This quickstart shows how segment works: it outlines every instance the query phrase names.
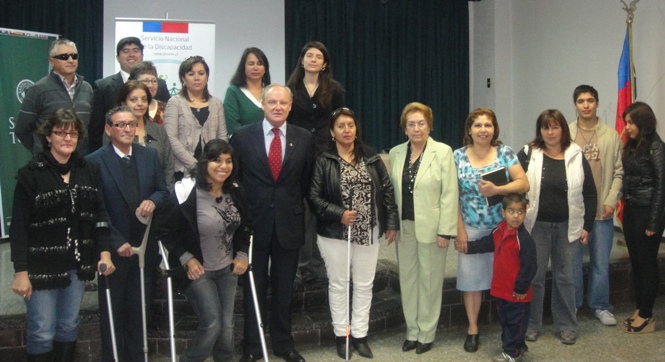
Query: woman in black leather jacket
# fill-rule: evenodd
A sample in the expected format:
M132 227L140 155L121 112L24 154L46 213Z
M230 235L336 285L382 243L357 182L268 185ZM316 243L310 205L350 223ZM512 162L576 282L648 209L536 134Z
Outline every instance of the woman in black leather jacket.
M399 216L389 175L379 155L362 143L358 137L358 125L353 111L347 108L340 108L332 113L330 128L332 139L331 147L319 156L316 162L309 191L309 203L317 219L317 242L326 266L329 283L329 299L333 326L336 337L338 355L344 359L346 355L346 288L348 231L351 226L351 253L350 257L353 285L353 293L351 325L351 342L361 356L369 358L373 356L366 339L367 335L373 283L378 256L380 235L384 234L389 244L394 241L399 225Z
M625 202L625 208L623 216L623 225L633 273L633 281L635 289L636 311L624 321L624 333L640 333L653 332L655 328L655 320L652 314L652 310L658 290L659 282L659 273L657 256L661 238L665 227L664 209L665 205L665 145L656 132L656 119L651 107L642 102L635 102L624 111L623 116L626 123L624 132L628 137L622 158L624 170L623 195Z

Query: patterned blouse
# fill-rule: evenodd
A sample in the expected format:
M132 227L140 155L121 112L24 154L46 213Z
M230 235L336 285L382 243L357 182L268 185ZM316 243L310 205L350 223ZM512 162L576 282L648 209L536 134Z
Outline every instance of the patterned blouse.
M374 187L366 166L364 159L359 160L355 166L347 162L340 157L340 186L343 204L346 207L357 211L356 219L352 227L352 242L361 245L367 246L373 243L373 237L372 233L373 229L376 225L376 200L374 200ZM348 227L344 227L344 239L348 241Z
M505 167L506 177L510 180L508 169L509 167L519 163L519 161L512 149L508 146L504 145L497 145L497 156L495 160L492 164L479 168L473 168L466 154L466 146L454 151L454 157L457 168L459 191L459 205L464 223L471 227L481 229L490 229L495 227L502 221L501 212L501 203L491 206L487 205L485 197L481 195L478 188L478 184L481 179L480 175L494 170L501 167Z

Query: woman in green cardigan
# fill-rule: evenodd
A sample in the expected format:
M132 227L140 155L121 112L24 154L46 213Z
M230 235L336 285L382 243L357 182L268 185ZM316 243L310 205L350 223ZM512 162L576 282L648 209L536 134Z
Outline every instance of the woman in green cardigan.
M260 101L262 91L264 86L270 84L269 62L263 51L254 47L250 47L245 50L238 65L237 69L231 81L224 100L224 109L228 134L231 136L237 128L250 123L259 122L263 119L263 113Z

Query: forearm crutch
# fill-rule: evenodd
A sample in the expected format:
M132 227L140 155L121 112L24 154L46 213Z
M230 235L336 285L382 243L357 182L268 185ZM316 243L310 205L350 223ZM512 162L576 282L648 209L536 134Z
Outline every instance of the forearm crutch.
M258 299L257 298L256 288L254 279L253 270L252 260L253 250L253 232L250 236L249 255L248 254L249 262L249 275L250 285L256 317L263 354L263 357L266 362L269 362L269 359L265 340L264 331L264 327L262 322Z
M112 346L114 361L117 362L118 360L118 356L114 325L113 313L111 299L110 286L108 276L104 274L105 282L105 287L106 297L110 327ZM103 263L100 266L100 270L103 274L107 269L107 265Z
M146 228L141 245L138 247L132 247L133 253L138 255L140 272L141 292L142 319L143 335L143 349L145 360L145 362L148 362L147 328L146 308L145 275L145 252L149 236L151 224L152 216L146 217L141 217L137 212L137 217L140 222L146 225Z
M348 225L347 250L346 287L346 361L348 362L350 359L350 336L351 332L350 323L350 285L351 277L350 273L351 267L351 251L352 229L352 225ZM350 189L349 194L349 211L352 211L353 195L353 189Z
M165 267L165 271L167 276L168 310L169 316L169 332L170 342L171 358L172 362L176 362L175 334L174 319L173 296L173 291L170 268L168 260L168 255L161 241L158 242L158 243L161 256Z

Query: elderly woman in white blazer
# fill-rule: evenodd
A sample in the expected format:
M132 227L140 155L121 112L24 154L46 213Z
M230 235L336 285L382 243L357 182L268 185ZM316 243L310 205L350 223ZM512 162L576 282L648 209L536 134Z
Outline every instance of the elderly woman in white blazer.
M222 139L228 141L226 125L222 101L209 93L207 84L210 71L208 65L202 57L195 56L187 59L182 63L179 69L179 75L183 84L179 94L169 100L164 113L164 126L170 142L175 157L174 164L174 170L177 182L195 166L198 158L207 142L213 139Z
M402 112L400 124L409 140L395 147L390 151L391 179L394 186L396 202L400 213L400 230L396 242L403 310L407 327L406 338L401 350L405 352L415 349L419 355L430 350L434 339L441 308L446 256L450 239L456 235L457 228L458 196L457 178L452 150L448 145L434 141L429 135L433 122L431 107L415 102L407 105Z

